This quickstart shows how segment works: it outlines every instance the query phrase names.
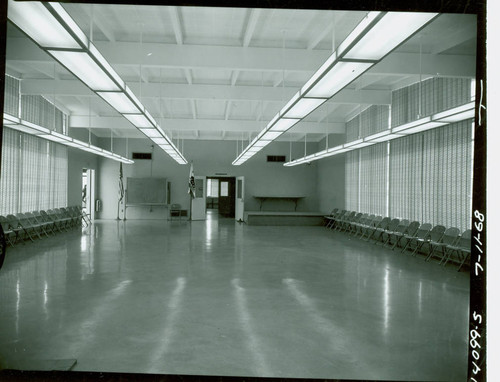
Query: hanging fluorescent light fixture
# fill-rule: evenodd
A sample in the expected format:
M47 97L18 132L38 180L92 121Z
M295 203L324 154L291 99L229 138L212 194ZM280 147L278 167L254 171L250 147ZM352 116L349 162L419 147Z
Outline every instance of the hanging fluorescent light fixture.
M280 134L272 138L265 134L269 131L278 131L282 134L308 115L364 73L435 18L439 14L431 13L375 12L367 12L363 19L306 83L287 103L273 119L269 125L239 154L232 164L241 165L258 151L251 150L259 140L276 139ZM358 148L373 144L364 141L357 144ZM288 118L293 119L286 122L281 122Z
M128 164L134 163L134 161L96 146L75 139L68 136L24 120L18 118L4 112L3 117L4 126L8 128L39 137L40 138L68 146L77 148L81 150L89 152Z
M25 2L8 0L8 18L21 30L44 50L128 120L137 128L152 128L159 129L157 123L121 78L65 10L60 3L44 2ZM160 147L180 164L188 164L186 160L170 139L162 134L165 139L161 142L166 147ZM173 155L165 150L170 147L176 155ZM55 140L54 136L49 134L48 138Z
M452 123L474 118L475 108L474 101L466 104L450 109L398 126L371 135L364 138L359 139L303 157L284 163L287 167L308 163L316 160L351 151L379 143L388 141L439 127Z

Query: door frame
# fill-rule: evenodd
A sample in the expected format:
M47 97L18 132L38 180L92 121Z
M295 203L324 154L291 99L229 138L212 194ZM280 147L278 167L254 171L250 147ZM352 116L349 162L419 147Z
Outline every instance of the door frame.
M238 221L244 221L244 206L245 190L244 183L245 185L244 176L237 176L236 178L235 193L235 220ZM241 190L239 190L239 182L241 179ZM241 194L241 198L237 198L239 194Z
M195 182L195 193L196 197L194 198L190 197L191 201L190 220L194 221L195 220L206 220L206 196L207 192L206 187L206 176L194 176ZM200 181L203 186L200 187Z

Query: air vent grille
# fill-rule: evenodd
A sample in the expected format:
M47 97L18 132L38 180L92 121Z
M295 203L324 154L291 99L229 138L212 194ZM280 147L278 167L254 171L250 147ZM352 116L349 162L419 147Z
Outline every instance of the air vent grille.
M133 152L132 155L132 159L141 160L151 160L152 158L152 153L147 153Z
M268 155L267 158L267 162L282 162L280 163L286 162L286 156L282 155Z

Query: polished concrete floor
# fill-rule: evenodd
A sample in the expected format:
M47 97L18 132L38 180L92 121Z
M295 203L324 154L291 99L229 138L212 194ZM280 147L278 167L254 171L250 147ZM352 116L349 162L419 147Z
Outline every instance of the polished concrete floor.
M446 267L366 243L320 227L280 227L248 226L229 219L214 218L205 221L191 222L139 221L96 221L89 230L77 230L9 249L0 277L0 365L28 365L43 360L78 360L73 370L119 372L315 378L453 381L466 381L469 280L467 272L456 272L454 265Z

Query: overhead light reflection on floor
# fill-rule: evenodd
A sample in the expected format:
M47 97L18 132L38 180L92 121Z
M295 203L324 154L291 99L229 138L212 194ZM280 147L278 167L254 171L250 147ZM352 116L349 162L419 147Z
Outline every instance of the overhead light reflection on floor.
M168 308L165 321L165 326L160 336L161 341L159 345L155 350L151 361L149 367L150 372L161 372L164 370L159 370L157 365L166 360L166 355L173 336L175 334L174 327L177 322L177 318L181 310L181 301L187 280L183 277L179 277L176 281L176 286L169 298L167 306Z
M234 278L231 282L238 309L238 313L241 325L246 336L246 344L254 359L256 375L265 376L271 375L270 369L262 353L262 346L259 341L258 336L252 325L252 318L249 312L245 289L239 285L239 278Z

